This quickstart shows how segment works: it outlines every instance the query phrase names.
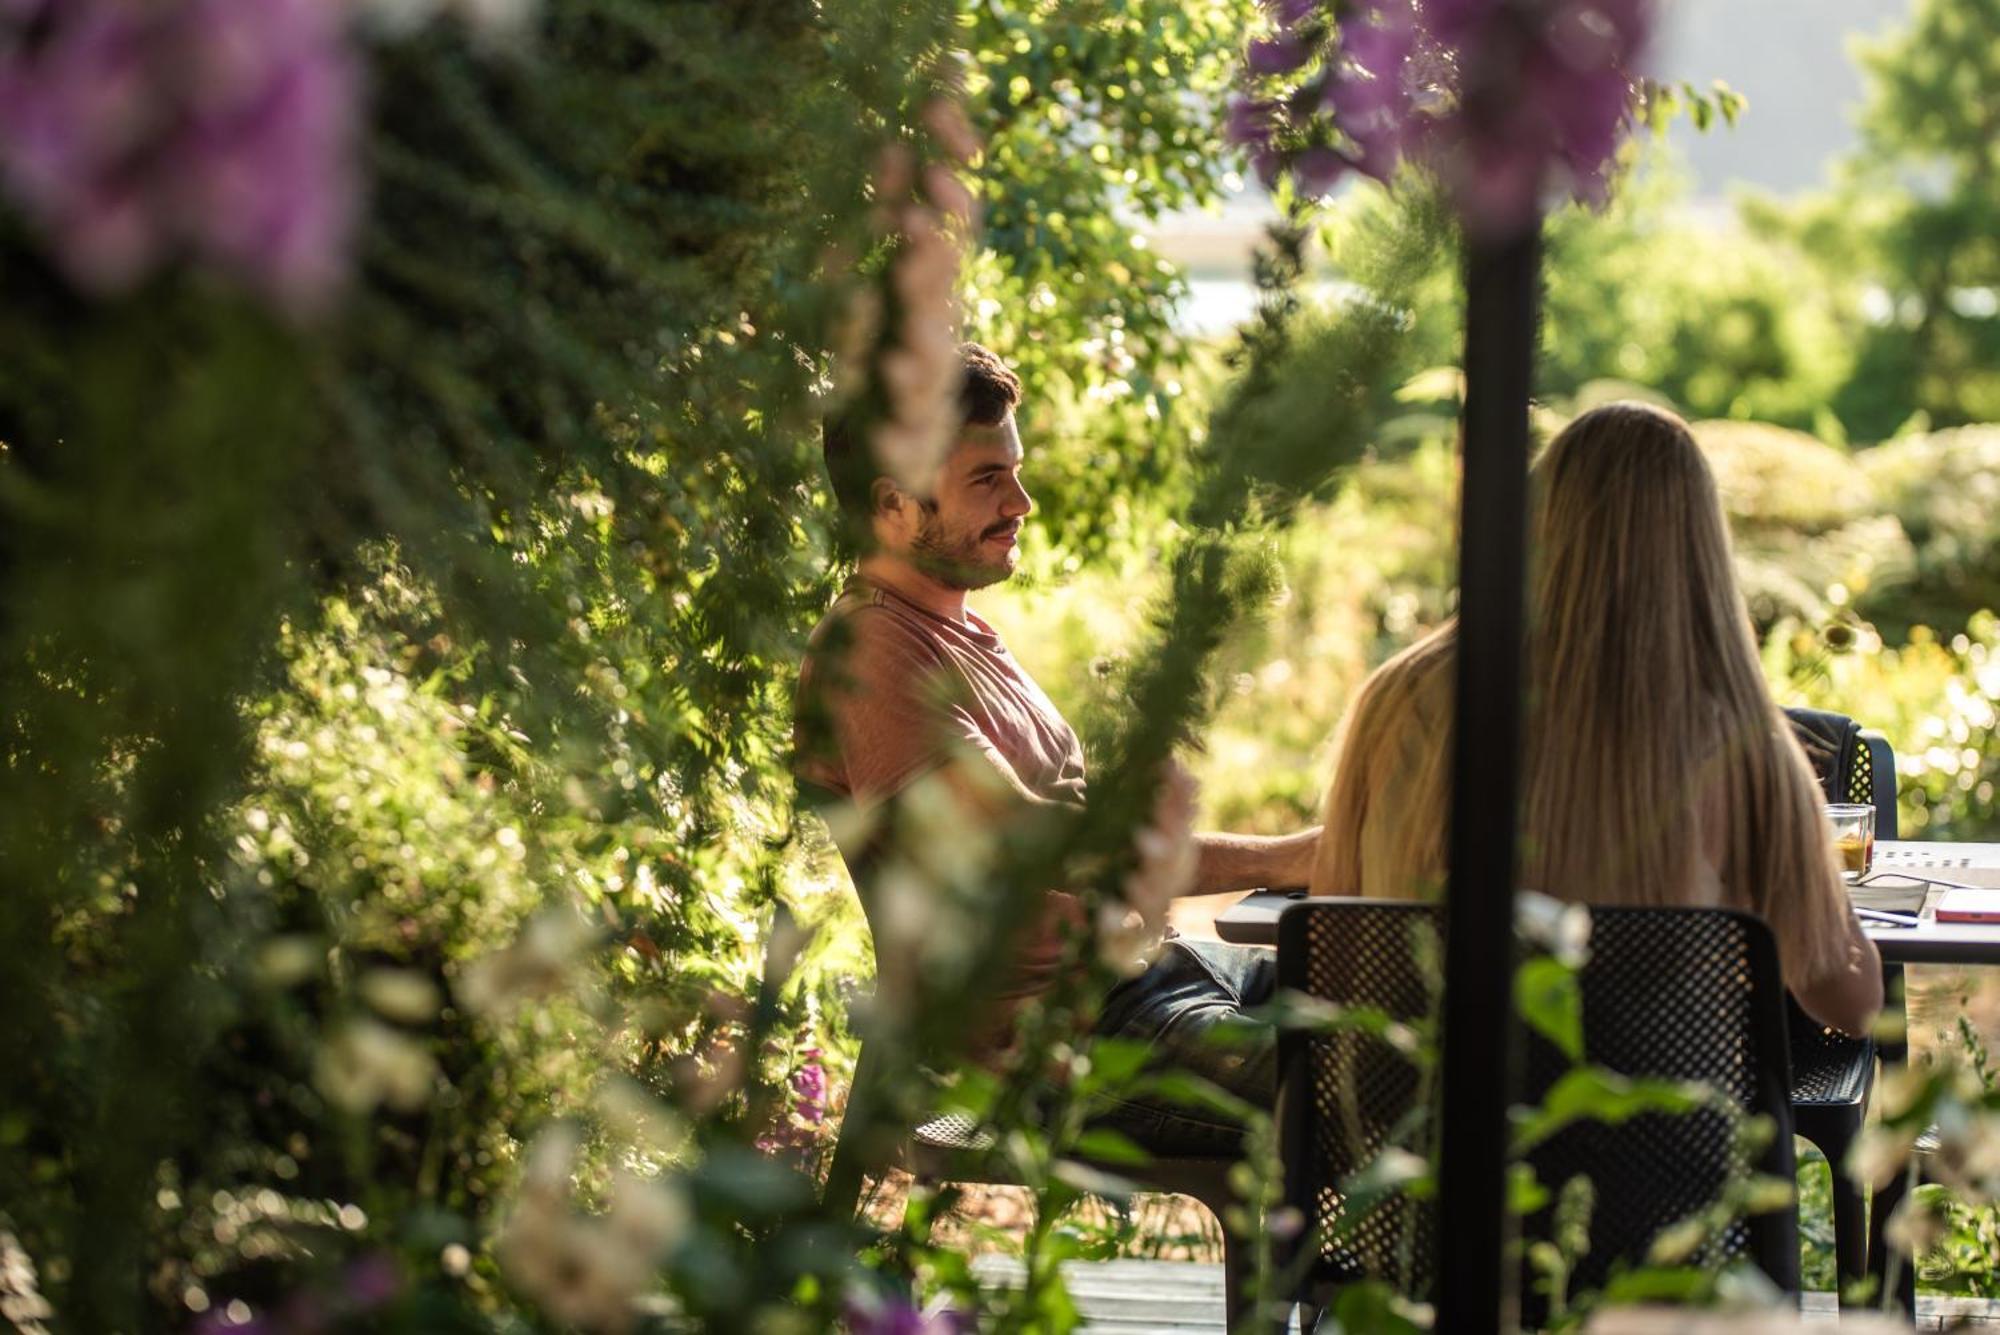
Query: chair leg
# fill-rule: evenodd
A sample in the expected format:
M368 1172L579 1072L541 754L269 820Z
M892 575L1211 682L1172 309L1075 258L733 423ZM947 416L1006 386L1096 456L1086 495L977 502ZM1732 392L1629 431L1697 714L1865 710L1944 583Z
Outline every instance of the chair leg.
M1913 1320L1915 1315L1916 1277L1912 1259L1893 1252L1885 1243L1886 1223L1907 1192L1908 1182L1906 1174L1900 1171L1890 1183L1875 1193L1870 1203L1868 1272L1877 1282L1877 1301L1885 1290L1892 1293L1903 1314Z
M1869 1238L1866 1198L1855 1184L1837 1180L1832 1195L1836 1259L1836 1281L1842 1306L1846 1306L1846 1294L1850 1286L1864 1279L1868 1275Z
M1888 1185L1873 1194L1868 1213L1868 1275L1876 1281L1876 1299L1879 1304L1883 1292L1892 1292L1904 1315L1914 1320L1916 1295L1916 1277L1913 1259L1892 1253L1885 1240L1887 1221L1908 1191L1908 1175L1900 1171ZM1907 1016L1905 996L1906 979L1901 965L1891 965L1884 968L1885 1007L1902 1015L1907 1031ZM1884 1067L1904 1064L1908 1058L1907 1036L1878 1043L1878 1053Z
M1828 1162L1830 1173L1830 1198L1833 1216L1836 1269L1836 1293L1844 1307L1848 1288L1867 1277L1870 1245L1866 1196L1860 1186L1846 1176L1845 1167L1850 1147L1860 1128L1858 1115L1853 1125L1815 1128L1819 1133L1816 1143Z
M1284 1335L1288 1328L1291 1303L1271 1299L1261 1307L1252 1301L1253 1282L1251 1249L1229 1236L1225 1227L1223 1239L1226 1329L1232 1335ZM1268 1321L1259 1321L1260 1311L1270 1313Z

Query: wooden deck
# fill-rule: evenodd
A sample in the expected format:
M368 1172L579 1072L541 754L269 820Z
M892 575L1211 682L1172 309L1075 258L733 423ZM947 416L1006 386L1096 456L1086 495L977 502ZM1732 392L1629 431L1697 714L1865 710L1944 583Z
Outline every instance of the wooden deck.
M1220 1264L1194 1262L1122 1260L1092 1263L1072 1262L1063 1267L1068 1288L1093 1335L1224 1335L1223 1282ZM1919 1297L1917 1330L1923 1331L1958 1329L2000 1331L2000 1302ZM984 1282L1001 1287L1020 1274L1018 1266L1008 1257L990 1255L976 1259L974 1269ZM1834 1326L1838 1324L1832 1293L1806 1294L1805 1309L1808 1319Z

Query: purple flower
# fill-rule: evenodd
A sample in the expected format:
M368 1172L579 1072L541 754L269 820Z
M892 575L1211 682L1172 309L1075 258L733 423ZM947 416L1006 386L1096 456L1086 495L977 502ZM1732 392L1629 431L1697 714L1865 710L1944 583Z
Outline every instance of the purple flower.
M1322 0L1263 0L1264 6L1274 17L1280 26L1288 28L1295 27L1303 23L1321 8Z
M907 1299L869 1295L850 1297L844 1315L849 1335L972 1335L977 1325L970 1315L947 1306L935 1306L928 1312L920 1310Z
M800 1155L808 1154L820 1143L826 1115L827 1084L820 1049L808 1046L800 1054L800 1063L788 1082L791 1095L790 1104L777 1124L756 1139L756 1149L765 1154L790 1153Z
M367 1312L386 1306L402 1292L404 1280L400 1265L392 1254L384 1251L376 1251L358 1258L346 1267L342 1279L342 1287L352 1309L358 1312Z
M1302 193L1309 196L1327 194L1353 164L1344 155L1329 147L1314 147L1301 152L1290 162L1290 172Z
M1310 49L1304 40L1298 37L1286 35L1276 37L1255 39L1249 43L1246 60L1247 67L1253 75L1268 76L1291 73L1304 65L1310 57Z
M1416 15L1407 0L1378 0L1342 24L1340 35L1342 49L1356 67L1382 84L1400 89L1404 85L1405 67L1417 44Z
M80 288L107 295L127 291L176 253L230 272L289 313L308 315L329 300L344 275L358 189L359 72L337 0L64 0L31 35L0 22L0 185L42 229L58 264Z
M1240 145L1258 146L1268 144L1276 126L1276 104L1266 100L1247 97L1239 94L1231 97L1228 104L1225 126L1225 136L1229 142Z
M1589 199L1599 199L1629 113L1636 69L1652 26L1656 0L1422 0L1354 0L1339 12L1336 43L1324 74L1308 84L1233 101L1228 125L1232 141L1251 147L1253 164L1267 181L1288 170L1309 192L1320 193L1348 169L1387 179L1405 156L1418 151L1428 155L1457 190L1461 211L1473 226L1507 228L1530 218L1547 190L1560 187ZM1299 68L1287 64L1292 48L1252 44L1247 73L1265 82ZM1311 142L1345 144L1346 152L1323 147L1275 153L1273 108L1289 107L1288 123ZM1302 23L1307 9L1279 2L1276 7Z
M816 1125L825 1119L826 1082L824 1069L820 1061L820 1051L816 1048L808 1048L803 1055L804 1060L790 1083L795 1097L794 1114Z

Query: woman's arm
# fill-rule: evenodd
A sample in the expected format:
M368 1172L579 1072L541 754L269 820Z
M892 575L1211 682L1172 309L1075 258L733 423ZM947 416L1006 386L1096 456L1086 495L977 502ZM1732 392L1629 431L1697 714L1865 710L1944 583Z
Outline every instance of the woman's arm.
M1856 1037L1867 1035L1884 1002L1880 954L1850 913L1845 964L1793 989L1796 999L1809 1016L1820 1023Z

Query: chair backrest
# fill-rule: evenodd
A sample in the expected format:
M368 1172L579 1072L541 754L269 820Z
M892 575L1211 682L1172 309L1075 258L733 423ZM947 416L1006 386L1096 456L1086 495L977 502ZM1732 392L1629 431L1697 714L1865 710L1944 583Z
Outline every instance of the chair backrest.
M1854 719L1841 714L1798 707L1787 707L1783 710L1810 762L1829 802L1866 804L1876 807L1876 834L1878 838L1897 839L1896 774L1891 745L1881 733L1863 729Z
M1743 1113L1773 1118L1779 1134L1751 1161L1719 1110L1674 1117L1649 1113L1618 1124L1578 1123L1552 1137L1528 1155L1539 1180L1553 1192L1580 1173L1596 1186L1589 1248L1570 1284L1573 1293L1600 1286L1618 1263L1639 1264L1657 1233L1713 1202L1726 1179L1754 1170L1789 1179L1794 1171L1782 983L1770 929L1754 916L1723 910L1656 908L1594 909L1590 954L1581 974L1585 1062L1627 1075L1704 1081ZM1377 1276L1424 1295L1434 1279L1433 1226L1429 1205L1396 1196L1343 1220L1342 1185L1392 1143L1429 1154L1436 1120L1418 1101L1435 1088L1399 1046L1354 1028L1331 1032L1286 1031L1280 1037L1279 1124L1288 1203L1300 1209L1323 1241L1317 1268L1322 1277ZM1347 1007L1372 1007L1405 1024L1426 1024L1436 1012L1435 964L1420 967L1418 959L1441 960L1442 910L1438 905L1322 898L1289 908L1280 925L1279 986ZM1724 1254L1749 1256L1786 1290L1797 1288L1796 1212L1739 1220L1718 1242ZM1537 1103L1569 1064L1550 1044L1532 1036L1525 1041L1521 1103Z

